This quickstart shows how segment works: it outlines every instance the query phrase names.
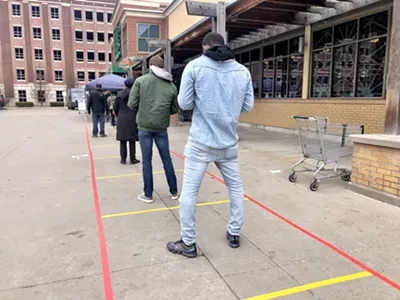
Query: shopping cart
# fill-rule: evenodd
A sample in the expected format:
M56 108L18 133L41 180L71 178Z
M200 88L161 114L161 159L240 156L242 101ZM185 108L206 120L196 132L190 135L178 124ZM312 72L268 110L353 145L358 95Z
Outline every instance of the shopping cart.
M354 125L335 123L329 122L328 118L322 117L308 117L294 116L298 133L299 140L303 154L303 158L296 163L292 168L292 172L289 177L289 182L296 182L297 178L297 173L304 172L313 172L313 181L310 185L311 191L317 191L321 180L340 176L345 181L350 181L351 171L343 168L338 168L338 164L341 158L352 156L353 144L349 137L352 134L364 134L364 126L360 125ZM317 164L310 164L313 168L307 167L296 169L300 165L308 163L308 159ZM329 165L333 165L333 168L325 168Z

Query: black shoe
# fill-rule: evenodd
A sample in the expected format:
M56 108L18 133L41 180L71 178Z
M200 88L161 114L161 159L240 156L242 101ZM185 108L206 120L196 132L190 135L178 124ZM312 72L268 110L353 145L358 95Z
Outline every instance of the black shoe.
M229 246L232 248L239 248L240 246L240 236L236 236L232 235L228 232L227 231L226 236L229 241Z
M104 138L108 136L106 134L102 134L101 137Z
M176 242L169 242L167 245L168 250L173 253L175 254L179 254L189 258L193 258L197 257L197 249L196 244L190 245L192 246L188 246L181 240L180 240Z
M132 160L131 159L130 164L133 165L140 163L140 161L136 159Z
M119 162L123 165L126 165L126 160L122 160Z
M99 136L95 135L92 135L92 138L97 138Z

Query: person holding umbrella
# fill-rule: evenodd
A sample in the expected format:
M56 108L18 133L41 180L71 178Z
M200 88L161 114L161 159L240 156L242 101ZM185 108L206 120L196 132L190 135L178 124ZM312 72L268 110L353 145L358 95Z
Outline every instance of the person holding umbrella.
M117 132L116 137L119 142L120 140L120 148L121 164L126 164L128 150L127 145L129 142L129 152L130 164L136 164L140 162L140 161L136 159L136 142L138 139L137 131L136 116L137 112L129 108L127 104L129 99L130 92L134 82L130 77L124 81L125 88L117 94L117 97L114 103L113 109L114 113L117 118Z

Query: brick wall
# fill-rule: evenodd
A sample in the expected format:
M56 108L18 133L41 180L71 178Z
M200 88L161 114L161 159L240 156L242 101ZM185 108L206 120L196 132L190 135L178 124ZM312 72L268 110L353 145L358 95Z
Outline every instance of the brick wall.
M139 23L144 24L152 24L160 26L160 39L167 39L167 30L168 32L167 24L165 19L149 18L133 16L128 16L125 20L121 25L121 47L123 47L123 43L122 30L124 25L127 24L127 39L128 37L127 45L128 54L123 53L123 57L141 55L145 56L150 53L144 52L138 52L138 42L137 29Z
M310 116L327 116L331 122L335 122L351 124L365 125L365 133L383 133L384 128L385 106L385 100L294 100L286 99L288 100L256 100L254 110L250 113L244 113L241 117L241 122L270 126L288 128L295 128L295 121L291 118L293 115Z
M352 175L352 182L392 194L396 195L400 195L400 149L396 149L372 145L355 143L353 152Z

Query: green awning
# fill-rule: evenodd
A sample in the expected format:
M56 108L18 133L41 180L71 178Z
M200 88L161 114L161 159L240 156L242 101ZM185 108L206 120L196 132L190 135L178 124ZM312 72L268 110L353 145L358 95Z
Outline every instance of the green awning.
M121 69L117 64L112 64L112 66L110 72L111 73L127 74L128 72L129 71L125 69Z

